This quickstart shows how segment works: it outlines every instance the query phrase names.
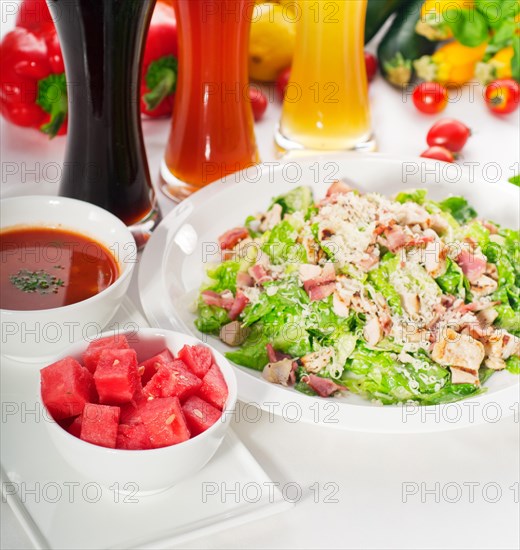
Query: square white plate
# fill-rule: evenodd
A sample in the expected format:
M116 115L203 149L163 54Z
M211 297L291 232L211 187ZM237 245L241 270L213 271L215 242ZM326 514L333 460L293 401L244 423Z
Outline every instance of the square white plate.
M2 358L1 374L2 425L1 434L2 498L8 501L36 548L161 548L179 544L233 526L285 510L291 506L235 434L230 431L214 457L206 467L193 477L162 493L150 496L128 495L121 492L122 487L105 488L77 473L58 453L47 436L44 416L38 405L39 369L43 365L14 363ZM127 301L120 309L113 322L143 324L142 318Z

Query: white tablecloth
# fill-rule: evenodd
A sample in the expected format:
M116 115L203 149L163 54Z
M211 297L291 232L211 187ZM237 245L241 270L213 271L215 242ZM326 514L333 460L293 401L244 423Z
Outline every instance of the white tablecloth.
M193 542L192 548L320 548L385 549L402 548L431 549L516 549L520 547L520 427L517 409L515 416L479 426L442 433L404 436L349 433L307 424L296 424L264 413L255 423L240 415L233 427L272 479L286 489L287 499L294 499L302 489L296 505L291 511ZM473 134L458 163L462 169L473 174L476 182L505 180L519 171L520 133L520 111L502 120L488 113L481 97L481 87L467 86L458 97L453 97L443 116L459 118L472 128ZM66 138L50 140L37 132L8 125L2 118L0 132L2 163L2 196L56 192ZM371 86L373 124L381 152L401 157L417 156L426 148L425 135L430 125L438 118L421 115L414 109L409 96L391 88L379 77ZM144 130L151 173L155 179L168 133L168 120L146 120ZM272 134L281 107L273 96L266 116L256 127L259 149L263 161L275 161ZM1 547L7 549L30 548L30 542L6 504L1 502ZM159 199L165 215L172 207L172 203L159 193ZM457 178L457 171L452 168L449 177ZM137 297L135 283L131 295Z

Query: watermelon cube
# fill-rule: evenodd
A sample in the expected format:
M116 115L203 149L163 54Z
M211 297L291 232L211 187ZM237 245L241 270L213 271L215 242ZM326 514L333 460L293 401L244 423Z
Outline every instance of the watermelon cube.
M135 395L133 400L120 406L121 411L120 418L120 423L123 424L141 423L140 413L140 409L148 400L144 393L138 391Z
M142 422L146 427L151 441L152 448L159 448L179 443L190 439L190 434L181 407L179 399L176 397L163 398L153 399L147 402L140 410L140 415Z
M56 420L77 416L81 414L86 403L96 398L91 373L73 358L67 357L41 369L41 393L43 401L52 416Z
M188 370L183 362L179 360L175 360L167 366L160 366L156 373L144 388L143 391L146 396L156 398L177 396L181 401L197 392L202 383L202 381Z
M213 364L204 377L202 381L202 384L197 393L202 399L221 410L224 408L228 394L228 389L224 378L219 368L216 364Z
M82 415L78 415L73 421L68 428L68 432L78 438L80 438L81 433L82 419Z
M192 435L193 436L202 433L219 420L222 414L221 411L205 401L196 396L192 396L181 406L184 413L188 427Z
M83 364L91 373L95 372L101 353L107 349L129 349L130 347L125 335L114 335L107 337L92 341L83 355Z
M170 363L174 361L174 356L168 349L164 349L163 351L156 355L146 360L139 364L138 370L141 377L141 382L143 387L147 384L156 372L160 366L165 366Z
M212 354L210 349L202 345L191 346L185 345L179 352L178 356L187 366L191 372L201 379L204 377L210 368L213 362Z
M94 380L100 403L117 405L130 402L136 393L140 388L140 378L138 374L137 363L137 356L135 350L131 349L107 349L102 351L99 357L98 365L94 373Z
M95 404L90 404L85 405L82 418L80 438L87 442L101 446L115 449L118 430L120 411L119 407Z
M130 450L143 450L152 448L150 439L145 425L140 423L138 424L133 424L129 425L121 424L119 425L116 444L116 448Z

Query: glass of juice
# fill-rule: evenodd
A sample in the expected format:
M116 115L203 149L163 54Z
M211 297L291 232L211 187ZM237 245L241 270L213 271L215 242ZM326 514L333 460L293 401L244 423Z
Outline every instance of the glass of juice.
M280 152L292 150L336 151L345 150L374 150L375 144L372 135L367 80L364 57L364 32L367 0L330 0L324 1L300 0L295 6L297 26L295 50L289 83L286 90L281 119L274 140Z
M65 157L59 191L60 195L78 199L95 204L113 213L129 226L139 247L143 245L160 219L160 214L151 182L144 146L141 125L139 90L140 67L147 27L153 11L156 0L47 0L57 28L66 68L69 114L69 122Z
M253 116L248 94L248 59L249 29L254 6L254 0L173 0L178 26L179 56L178 60L179 72L169 138L161 168L161 187L166 194L175 200L180 200L209 183L258 163L259 159L255 140Z

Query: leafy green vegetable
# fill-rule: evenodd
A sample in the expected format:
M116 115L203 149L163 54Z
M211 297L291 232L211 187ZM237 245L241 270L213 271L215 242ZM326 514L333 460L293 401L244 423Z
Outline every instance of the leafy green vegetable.
M444 21L451 30L456 40L468 47L474 47L478 46L487 40L488 36L488 24L484 16L478 11L472 8L466 9L449 9L442 13Z
M439 277L435 279L440 288L446 293L459 297L464 298L465 296L464 276L460 267L448 257L447 260L447 268L445 273Z
M517 356L512 356L506 360L507 370L512 373L515 374L520 374L520 358Z
M268 254L272 263L278 265L286 261L304 263L308 260L305 249L302 245L296 242L297 233L294 227L287 220L283 220L272 229L269 233L267 239L262 246L262 250Z
M230 321L227 311L225 309L215 306L210 306L200 302L198 309L198 316L195 321L195 325L198 330L205 333L218 335L221 327Z
M415 202L419 204L423 204L425 202L427 194L427 189L414 189L412 190L406 191L398 193L395 197L395 200L400 203L411 202Z
M454 196L446 199L438 203L438 204L442 210L451 214L456 221L460 224L464 224L477 217L477 213L464 197Z
M400 296L393 286L390 282L389 277L390 272L396 269L399 262L399 258L391 253L387 253L382 259L378 267L370 271L368 277L369 280L372 284L386 299L391 309L395 312L400 315L403 313Z
M311 396L317 396L318 394L306 383L302 381L300 381L295 384L294 389L306 395Z
M254 369L255 370L261 371L269 361L266 349L267 342L262 340L249 343L246 341L241 348L226 353L225 355L227 359L239 365Z
M513 184L517 186L520 186L520 174L518 174L510 178L509 179L508 181ZM519 42L520 44L520 41Z
M219 264L216 268L207 270L208 275L211 280L206 289L212 290L219 293L227 289L234 293L236 292L236 280L237 274L240 268L240 263L233 260L229 260Z
M291 213L298 211L306 212L308 208L312 206L314 201L311 188L306 186L300 186L283 195L274 198L269 210L274 204L279 204L282 208L282 214Z

